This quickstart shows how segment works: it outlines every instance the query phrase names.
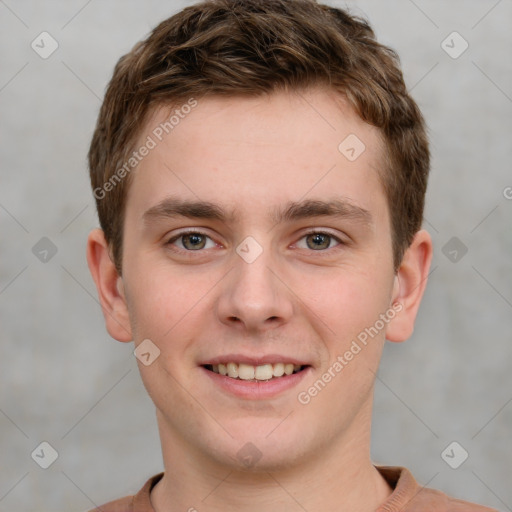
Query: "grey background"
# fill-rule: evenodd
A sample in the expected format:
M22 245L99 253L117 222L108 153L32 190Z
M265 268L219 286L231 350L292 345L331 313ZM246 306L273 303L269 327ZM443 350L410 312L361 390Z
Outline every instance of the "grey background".
M0 153L1 157L0 220L1 228L0 305L2 317L0 371L0 511L78 511L137 490L149 476L161 470L162 464L153 406L142 387L130 344L119 344L108 337L85 259L86 235L97 223L86 170L86 153L104 89L117 59L158 22L191 2L119 0L66 1L0 0ZM512 372L508 371L512 355L512 200L505 197L512 184L512 78L510 54L512 49L512 4L510 0L433 1L419 0L329 2L369 17L381 41L393 46L401 55L406 81L425 114L431 134L433 162L428 195L425 226L432 234L436 249L429 283L413 338L404 344L387 344L376 386L372 455L377 463L408 466L420 483L504 510L512 510ZM60 454L52 466L43 471L30 456L41 441L48 441ZM59 48L45 61L29 45L44 30L58 40ZM469 458L457 469L449 468L440 454L453 440L469 452ZM455 30L469 43L469 48L455 60L444 51L440 43ZM49 237L58 252L44 264L31 250L42 237ZM451 245L442 250L453 236L469 250L457 263ZM460 41L448 44L460 49Z

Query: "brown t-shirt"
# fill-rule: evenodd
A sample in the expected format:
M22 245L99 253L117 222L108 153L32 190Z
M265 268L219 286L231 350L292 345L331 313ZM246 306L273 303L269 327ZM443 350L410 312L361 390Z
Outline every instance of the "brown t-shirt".
M453 498L439 491L422 487L416 482L412 475L405 467L375 466L393 489L393 494L374 512L498 512L497 510ZM150 497L151 490L162 477L163 473L150 478L143 487L136 495L123 498L113 501L91 511L92 512L155 512L151 504Z

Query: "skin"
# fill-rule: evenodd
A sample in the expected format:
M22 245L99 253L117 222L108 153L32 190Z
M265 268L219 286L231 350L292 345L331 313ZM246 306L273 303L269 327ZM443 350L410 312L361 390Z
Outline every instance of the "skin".
M87 255L110 335L121 342L152 340L161 354L149 367L139 363L142 379L156 407L166 474L151 493L155 510L255 511L267 506L272 510L374 511L392 492L370 460L370 428L374 382L385 339L400 343L411 335L432 258L432 243L427 231L418 231L397 272L393 271L389 208L378 174L383 157L383 144L378 130L362 121L348 105L331 91L319 88L297 93L276 92L266 97L205 98L142 160L132 178L127 197L121 277L117 274L101 229L89 235ZM271 398L259 400L236 397L215 385L199 363L232 353L252 355L279 354L309 362L310 368L298 385ZM348 350L358 334L374 324L395 303L402 309L308 404L298 402L298 393L309 389ZM279 220L270 215L294 202L339 200L368 213L364 215L323 215ZM171 197L179 200L206 201L234 214L225 219L156 215L155 206ZM350 134L356 134L367 148L355 161L349 161L337 147ZM263 252L249 264L235 250L247 236L255 238ZM157 107L141 134L140 143L169 115L169 108ZM261 457L247 469L237 454L246 443L253 443ZM190 239L175 238L189 227L209 237L192 239L203 248L194 250ZM336 238L307 236L312 228Z

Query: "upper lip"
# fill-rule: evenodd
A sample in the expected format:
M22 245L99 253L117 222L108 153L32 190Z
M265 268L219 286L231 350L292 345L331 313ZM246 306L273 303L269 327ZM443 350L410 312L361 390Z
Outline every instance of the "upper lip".
M266 364L284 363L283 364L291 363L295 365L308 366L311 364L296 357L277 354L269 354L258 356L250 356L242 354L228 354L226 355L218 356L206 359L199 363L201 366L208 365L226 364L232 362L238 364L245 364L254 366L258 366Z

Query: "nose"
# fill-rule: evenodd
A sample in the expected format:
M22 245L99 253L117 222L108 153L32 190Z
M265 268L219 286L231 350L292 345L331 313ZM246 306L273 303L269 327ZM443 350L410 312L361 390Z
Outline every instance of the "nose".
M256 260L249 263L237 255L235 257L235 268L228 274L223 282L217 305L217 314L221 322L240 331L262 332L274 329L288 322L293 315L293 294L279 274L278 268L272 260L268 251L264 251Z

